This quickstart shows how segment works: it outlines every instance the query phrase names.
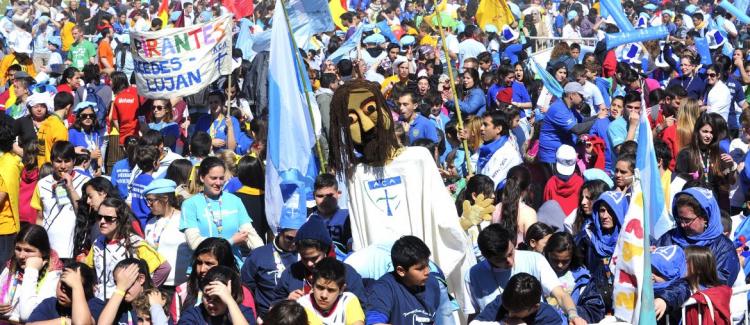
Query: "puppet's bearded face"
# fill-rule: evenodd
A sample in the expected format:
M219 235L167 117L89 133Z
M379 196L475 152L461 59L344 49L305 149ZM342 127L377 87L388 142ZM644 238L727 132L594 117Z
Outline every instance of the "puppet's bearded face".
M385 107L378 107L376 97L371 93L364 89L354 89L350 95L348 108L349 124L349 128L352 139L355 145L360 146L374 137L376 127L382 127L386 128L390 127L390 117L389 113ZM383 116L382 120L385 125L378 126L378 117L381 113Z

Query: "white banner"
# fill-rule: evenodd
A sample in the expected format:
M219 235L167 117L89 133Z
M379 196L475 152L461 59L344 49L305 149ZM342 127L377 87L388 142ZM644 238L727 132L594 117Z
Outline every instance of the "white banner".
M135 68L135 77L138 91L140 95L149 98L170 98L194 94L216 80L222 75L227 75L231 73L232 25L232 15L226 15L207 23L183 28L172 28L154 32L130 32L131 40L131 47Z

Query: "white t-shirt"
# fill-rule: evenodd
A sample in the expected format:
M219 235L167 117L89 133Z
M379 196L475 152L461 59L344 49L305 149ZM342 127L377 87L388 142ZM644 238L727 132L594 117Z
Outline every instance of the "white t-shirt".
M461 70L463 69L463 64L465 59L470 58L476 58L480 53L488 51L483 44L471 38L469 38L460 43L458 47L459 47L458 57Z
M570 24L565 24L562 31L562 39L566 39L569 44L579 42L575 40L578 40L582 38L580 31L580 27L575 27L575 28Z
M604 100L601 92L598 87L591 82L587 81L583 86L583 90L585 94L583 97L585 102L590 106L591 110L591 116L595 115L598 111L600 105L604 104Z
M483 261L473 266L464 278L466 291L465 293L464 310L465 314L473 314L478 313L490 303L499 295L500 295L511 277L519 273L527 273L537 278L541 283L544 296L549 296L554 288L561 286L560 280L545 258L539 253L529 251L515 250L514 263L512 269L498 269L491 266L487 260Z
M728 121L729 108L732 103L732 98L731 93L728 87L719 79L713 87L712 87L707 96L706 103L709 106L707 110L708 113L718 113L723 117L725 121Z
M192 251L187 243L185 235L179 230L181 215L180 211L175 210L173 214L168 218L161 217L157 218L151 218L145 226L144 233L146 241L153 247L165 258L172 267L169 275L164 284L170 286L178 285L187 281L188 269L191 264Z
M50 242L51 248L55 250L60 258L73 258L73 240L76 223L76 214L71 201L66 204L60 205L55 191L57 181L54 179L53 175L49 175L38 181L35 196L42 209L43 219L42 225L47 232ZM83 186L90 178L84 175L77 173L73 177L73 186L79 197L81 196ZM37 204L33 203L32 207Z

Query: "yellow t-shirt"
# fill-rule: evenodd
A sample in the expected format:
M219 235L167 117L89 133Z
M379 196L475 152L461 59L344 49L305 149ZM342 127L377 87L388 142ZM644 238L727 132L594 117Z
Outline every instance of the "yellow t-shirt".
M15 154L6 152L0 155L0 192L6 192L9 198L0 203L0 235L4 235L17 233L20 229L19 212L19 198L20 176L23 166L19 157Z
M312 299L314 299L311 293L297 299L297 302L301 304L305 309L308 319L308 325L315 325L332 324L350 325L356 322L364 322L365 318L364 313L359 300L355 295L349 292L344 292L339 299L336 306L334 306L332 312L327 316L323 315L313 307Z
M72 30L75 26L75 24L69 21L65 23L61 29L60 33L62 45L62 50L65 52L69 51L69 50L72 45L74 41L74 39L72 35Z
M38 144L38 155L37 160L39 168L45 163L51 161L51 149L55 142L60 141L68 141L68 130L60 117L53 114L49 116L41 123L37 132Z

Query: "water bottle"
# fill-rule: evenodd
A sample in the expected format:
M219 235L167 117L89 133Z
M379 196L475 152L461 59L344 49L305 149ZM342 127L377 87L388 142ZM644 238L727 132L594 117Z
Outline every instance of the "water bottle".
M55 190L56 199L59 206L63 206L71 203L70 199L68 195L67 190L65 187L66 182L63 180L59 182L58 182L56 187Z

